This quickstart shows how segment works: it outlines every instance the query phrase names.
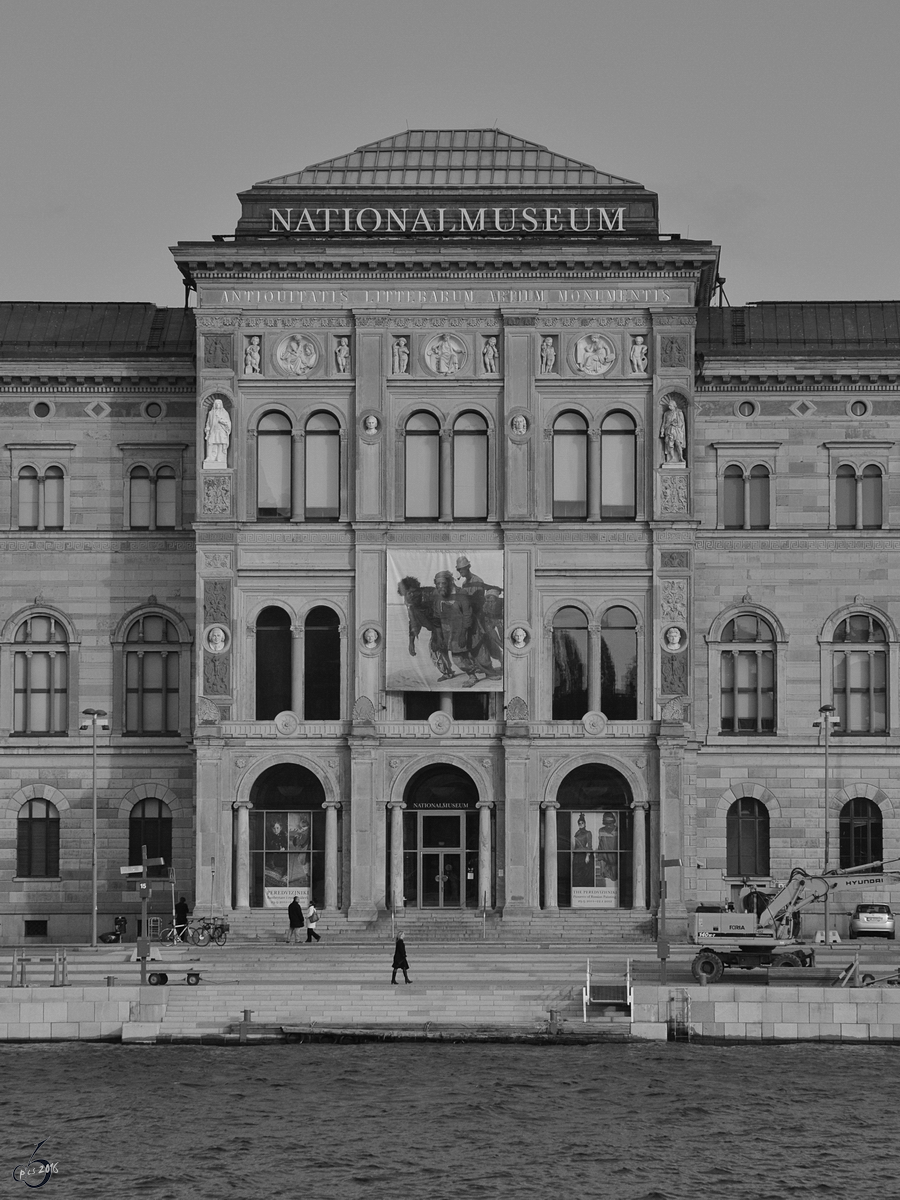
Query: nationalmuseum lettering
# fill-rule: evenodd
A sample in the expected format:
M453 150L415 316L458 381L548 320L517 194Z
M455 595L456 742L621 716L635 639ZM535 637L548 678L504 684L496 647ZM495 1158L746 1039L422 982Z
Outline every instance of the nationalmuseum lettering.
M589 233L625 232L624 207L612 209L594 206L570 207L544 206L517 207L449 208L426 209L361 207L357 209L335 207L270 209L272 233L314 234L333 233L431 234L442 233Z

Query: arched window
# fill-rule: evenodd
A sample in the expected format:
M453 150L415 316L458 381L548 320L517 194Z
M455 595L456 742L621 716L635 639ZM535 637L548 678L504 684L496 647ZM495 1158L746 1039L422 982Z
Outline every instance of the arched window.
M52 803L41 799L31 799L19 809L17 825L17 848L16 875L20 878L57 878L59 874L59 835L60 823L58 811Z
M488 511L488 428L486 420L475 412L465 412L457 419L453 427L453 516L457 519L486 519Z
M857 734L886 734L888 730L887 695L887 651L885 630L881 623L868 614L855 614L841 621L833 634L833 699L839 721L834 731L836 735Z
M726 820L727 875L733 877L765 877L769 875L769 814L764 804L756 798L744 797L734 801L728 809Z
M68 727L68 647L66 631L58 620L49 615L36 614L24 620L15 632L13 730L14 735L66 736Z
M148 875L167 878L169 869L172 865L172 815L168 805L156 798L148 798L136 803L131 811L129 819L129 865L142 864L142 847L146 846L148 858L161 857L165 865L148 867Z
M304 720L340 720L341 681L340 626L338 614L332 609L324 606L317 606L308 613L304 626Z
M744 515L745 511L744 494L744 480L743 471L740 466L732 464L725 468L723 476L723 527L727 529L744 529Z
M553 428L553 517L559 519L584 519L587 515L587 496L588 428L586 420L576 412L565 412L556 419Z
M64 525L64 473L61 467L55 466L49 466L44 473L44 512L43 529L62 529Z
M269 412L261 418L257 427L257 517L261 520L289 520L292 510L292 434L291 423L288 417L278 412Z
M37 529L39 520L39 483L38 472L34 467L26 466L19 471L18 480L18 528L23 529Z
M149 470L143 466L135 466L130 473L130 494L129 499L130 525L131 529L149 529L151 525L151 482Z
M159 467L154 476L146 466L135 466L129 473L129 528L140 530L171 529L176 528L176 474L170 466Z
M328 413L320 412L312 415L307 422L305 429L305 517L311 521L326 521L337 520L340 515L340 425L336 418Z
M176 501L177 497L176 482L176 475L174 469L168 466L160 466L156 474L156 500L155 504L157 529L176 529Z
M835 522L837 528L856 528L857 501L856 492L856 472L854 467L844 464L837 468L835 483Z
M250 903L252 907L282 906L285 887L293 895L299 895L304 908L310 900L317 905L324 905L326 816L323 806L325 794L322 784L311 771L297 764L281 763L264 771L253 784L250 794L251 809L249 817L250 854ZM341 814L338 810L338 856L342 842L340 834Z
M768 468L758 463L751 468L747 483L749 520L749 529L768 529L770 525L770 476Z
M601 620L601 709L610 720L637 720L637 672L638 668L636 618L631 611L621 606L616 606L605 610Z
M724 733L772 733L775 728L775 638L770 624L754 613L740 614L727 623L720 638L723 643L743 644L722 651L720 665L721 707L720 730Z
M862 528L867 529L882 528L882 470L876 465L867 465L863 470L860 482L861 502Z
M286 611L276 606L270 606L263 609L257 618L255 640L256 690L255 720L272 720L279 712L292 710L292 638L290 617Z
M883 856L883 832L881 811L872 800L862 797L850 799L842 808L839 820L839 865L841 869L857 867L881 861Z
M722 484L723 512L722 526L731 529L768 529L770 525L771 481L769 469L765 465L755 464L747 473L741 465L732 464L724 469Z
M581 610L573 607L563 607L555 615L553 621L553 677L552 720L580 720L589 709L588 695L589 641L587 617Z
M635 423L627 413L613 412L603 420L601 428L601 517L605 520L634 520L636 513L636 446Z
M633 859L634 825L633 795L627 780L611 766L589 763L575 768L563 780L557 792L558 809L555 815L557 833L557 902L560 907L627 908L633 905ZM643 821L643 811L638 809L638 819ZM555 814L549 809L548 816L552 821ZM643 894L639 899L642 904L647 901Z
M837 528L850 529L864 529L881 528L883 521L883 475L880 466L868 464L859 474L853 465L843 464L837 468L835 480L835 524Z
M144 614L131 624L125 637L125 734L137 736L173 736L179 733L180 643L178 631L173 623L161 615Z
M437 519L440 514L440 428L438 420L429 413L421 412L412 415L407 422L405 430L405 514L407 519Z

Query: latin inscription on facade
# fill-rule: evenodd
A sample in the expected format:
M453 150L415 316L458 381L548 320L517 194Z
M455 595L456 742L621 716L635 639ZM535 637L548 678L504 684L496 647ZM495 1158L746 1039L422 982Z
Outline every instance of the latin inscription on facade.
M519 305L578 308L595 306L665 304L683 305L691 302L691 287L676 284L664 287L523 288L519 289L345 288L240 288L207 287L203 289L202 306L232 306L256 308L412 308L427 307L476 308L494 308L509 305Z

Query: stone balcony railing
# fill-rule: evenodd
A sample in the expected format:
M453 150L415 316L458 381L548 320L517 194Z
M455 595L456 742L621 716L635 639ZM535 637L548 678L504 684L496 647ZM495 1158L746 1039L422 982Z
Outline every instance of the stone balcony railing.
M644 739L656 737L660 723L652 721L609 722L601 732L590 733L582 722L538 721L511 723L492 721L448 721L437 726L427 721L377 721L365 727L366 733L378 739L403 740L498 740L505 737L520 737L532 739L601 741L608 739ZM348 721L316 722L297 722L296 728L288 732L278 729L274 721L227 721L219 724L202 726L197 732L229 740L255 740L288 741L298 739L334 742L363 731Z

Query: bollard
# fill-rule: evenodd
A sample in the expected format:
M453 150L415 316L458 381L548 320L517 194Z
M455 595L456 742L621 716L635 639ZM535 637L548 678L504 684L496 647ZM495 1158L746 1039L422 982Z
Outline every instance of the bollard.
M247 1009L243 1009L243 1018L240 1023L239 1034L239 1039L241 1044L245 1044L247 1040L247 1032L248 1028L252 1023L251 1019L253 1010Z
M106 985L109 989L116 986L117 977L113 975L106 976Z
M701 987L705 987L709 986L709 978L706 973L701 971L700 976L699 982Z
M549 1012L549 1032L552 1036L558 1034L559 1030L559 1010L550 1009Z

